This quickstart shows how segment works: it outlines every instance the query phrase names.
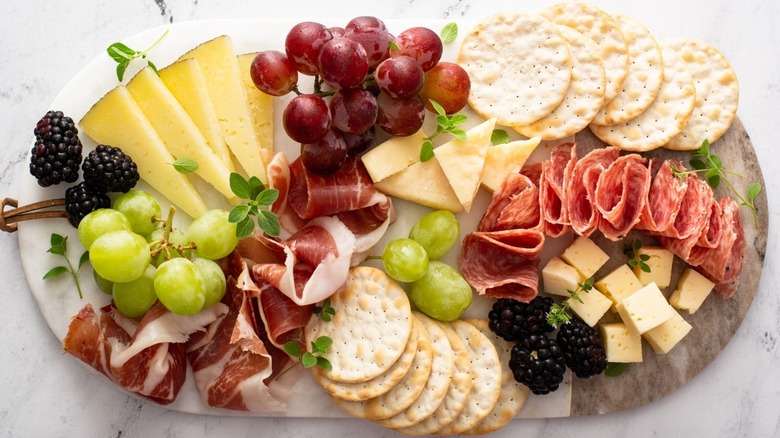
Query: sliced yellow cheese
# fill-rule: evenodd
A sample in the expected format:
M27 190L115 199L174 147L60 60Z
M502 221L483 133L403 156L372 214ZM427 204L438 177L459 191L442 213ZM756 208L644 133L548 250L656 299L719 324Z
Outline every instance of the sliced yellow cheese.
M601 292L613 302L612 310L616 311L614 304L618 303L635 292L643 287L639 280L628 265L622 265L594 283L594 287Z
M634 273L643 285L653 282L661 289L666 288L670 283L674 257L672 252L662 247L641 247L637 252L638 255L646 255L650 257L645 263L650 268L650 272L643 271L639 264L633 268Z
M609 260L609 256L587 237L583 236L579 236L561 255L561 259L574 267L586 278L590 278Z
M188 158L194 160L198 166L194 173L202 178L228 199L235 197L230 187L229 180L231 171L219 158L208 145L205 138L195 123L158 76L151 68L145 67L125 86L153 126L170 153L177 158Z
M541 137L534 137L527 140L520 140L504 144L495 145L488 148L484 164L480 178L482 185L488 190L492 192L499 188L508 174L523 166L527 159L540 143Z
M381 144L376 146L364 154L361 159L373 181L376 183L407 168L420 160L421 148L427 134L420 130L410 136L392 137Z
M648 342L656 353L663 354L667 353L685 337L690 331L692 327L679 313L675 312L674 316L667 321L643 334L644 339Z
M224 139L232 153L249 176L257 176L263 183L267 183L266 167L259 142L252 123L253 119L241 76L238 60L230 37L223 35L207 42L182 55L179 60L193 58L197 60L203 74L208 92L217 114L222 130Z
M600 324L600 332L606 355L607 361L611 363L623 363L642 362L642 352L641 337L632 335L625 324L619 323L606 323Z
M273 111L273 97L259 90L251 79L250 70L253 60L258 53L249 53L238 56L239 67L242 80L246 93L253 121L253 125L259 143L262 148L270 150L274 150Z
M672 318L677 313L669 304L663 294L655 283L650 283L623 300L616 305L616 309L631 333L638 336L658 326Z
M80 128L96 142L118 147L133 157L137 165L140 176L157 191L190 216L196 218L202 215L207 209L204 202L185 175L178 172L171 165L174 159L153 127L127 89L123 86L119 86L109 92L94 105L80 121Z
M463 210L462 206L437 160L433 158L425 162L417 162L405 169L379 181L375 186L378 190L386 194L410 201L436 209L443 209L456 213Z
M159 71L159 76L168 89L176 98L198 127L212 150L228 168L231 172L235 170L229 150L222 135L222 130L206 87L206 83L197 60L191 58L176 62Z
M434 149L434 153L443 171L464 209L469 211L479 186L485 159L496 120L490 119L467 131L465 140L455 139Z
M690 268L686 268L679 280L676 289L670 297L669 301L672 306L678 309L687 310L689 314L695 313L700 307L713 289L714 283L696 271Z
M567 300L571 309L587 324L592 327L596 325L603 315L609 310L612 305L612 301L597 290L592 288L589 292L581 291L578 294L579 299L571 298Z
M558 257L552 257L542 270L543 286L544 292L555 295L570 297L569 290L574 291L578 288L578 284L584 280L580 273L573 267L564 262Z

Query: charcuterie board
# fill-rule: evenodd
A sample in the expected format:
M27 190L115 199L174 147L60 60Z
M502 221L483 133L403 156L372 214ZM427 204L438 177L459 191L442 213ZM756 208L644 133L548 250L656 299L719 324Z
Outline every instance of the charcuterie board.
M623 375L613 378L601 376L587 380L567 377L560 391L548 396L532 396L519 416L548 418L612 412L649 403L683 385L711 362L732 337L744 317L757 289L763 263L768 225L766 194L762 192L755 200L759 226L753 226L753 218L746 209L740 213L747 240L746 257L738 292L730 301L712 296L698 312L688 318L695 329L680 345L667 355L645 354L645 362L630 366ZM45 281L41 278L56 261L47 251L50 233L56 232L70 238L69 258L77 260L81 252L75 230L65 221L37 221L19 225L19 245L26 275L40 311L56 336L63 340L72 316L88 302L97 307L107 304L110 297L100 292L91 281L84 281L84 299L79 299L72 282L67 278ZM280 50L284 45L284 36L294 22L246 20L183 23L169 26L170 33L151 56L160 68L175 60L178 55L211 38L225 34L232 37L238 54L270 49ZM104 53L87 66L62 90L51 106L79 120L97 100L117 84L112 60ZM754 150L743 124L737 119L723 138L712 145L730 169L750 178L734 180L738 190L743 193L749 182L764 183ZM300 417L345 417L307 373L301 373L287 411L260 415ZM201 414L236 415L232 411L212 409L202 403L190 377L171 409ZM390 239L407 234L412 223L430 209L406 202L397 202L399 217L379 244L380 248ZM42 189L25 172L19 198L21 204L62 196L63 188ZM470 213L460 213L461 237L475 228L490 199L489 193L479 192ZM298 156L298 147L281 130L280 116L286 99L275 99L275 147L291 157ZM156 28L128 38L124 42L134 47L148 47L166 28ZM576 141L581 154L604 144L586 130L567 140ZM445 21L385 21L392 32L421 24L438 31ZM491 302L487 299L476 299L464 316L485 319ZM542 263L561 250L571 235L550 241L542 257ZM596 238L596 242L611 255L622 255L622 244ZM646 154L688 162L691 153L665 151ZM461 38L445 46L444 58L454 61ZM530 160L543 160L549 153L549 143L537 148ZM224 207L217 198L208 196L209 188L197 186L212 207ZM673 285L682 270L682 262L677 260L673 274ZM466 110L472 126L478 123L479 117ZM621 261L615 258L601 272L605 272ZM92 276L85 266L80 275L86 279ZM464 33L473 23L458 23ZM95 143L83 138L85 146L90 149ZM453 263L458 254L450 254L446 260ZM719 198L727 193L721 188L716 193ZM135 72L128 70L126 78Z

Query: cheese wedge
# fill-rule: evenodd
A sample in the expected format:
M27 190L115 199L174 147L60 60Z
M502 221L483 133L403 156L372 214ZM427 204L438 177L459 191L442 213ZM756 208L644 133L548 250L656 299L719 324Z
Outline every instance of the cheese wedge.
M155 72L151 68L145 67L125 86L152 125L162 140L169 152L176 158L188 158L193 160L199 165L194 173L202 178L228 199L235 198L229 184L230 170L209 147L207 141L193 121Z
M386 194L410 201L436 209L448 210L454 213L462 211L463 207L443 171L437 160L433 158L425 162L417 162L402 171L383 179L375 184L376 189Z
M250 72L251 64L257 53L248 53L238 56L238 60L242 81L247 97L253 122L253 126L259 143L262 148L270 150L274 149L273 114L273 97L259 90L255 85L251 78Z
M228 168L231 172L235 170L229 150L222 135L222 130L206 87L206 83L197 60L191 58L176 62L159 71L160 78L168 89L176 98L198 127L212 150Z
M203 74L209 95L216 111L225 141L232 153L249 176L256 176L265 184L267 180L265 164L258 139L252 124L252 115L241 76L238 60L230 37L223 35L200 45L181 56L179 60L193 58L197 60Z
M496 121L495 119L490 119L468 131L466 140L455 139L434 149L434 153L443 171L464 209L469 212L472 203L480 184L480 179L491 137Z
M541 137L534 137L527 140L520 140L504 144L490 146L487 151L485 161L480 178L483 187L492 192L499 188L507 175L524 165L527 159L540 143Z
M110 91L93 106L81 120L79 124L83 132L99 143L115 146L132 156L137 165L140 177L187 214L195 219L208 210L204 202L185 175L178 172L171 165L174 159L157 133L129 92L124 86L119 86Z
M369 174L374 182L378 182L407 168L420 160L421 148L427 134L420 130L409 136L393 137L371 149L362 156L361 159Z

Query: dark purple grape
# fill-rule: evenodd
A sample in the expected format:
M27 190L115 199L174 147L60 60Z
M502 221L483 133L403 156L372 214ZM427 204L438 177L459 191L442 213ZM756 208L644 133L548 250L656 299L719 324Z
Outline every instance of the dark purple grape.
M415 133L421 128L423 123L425 110L423 102L418 96L414 96L407 98L394 98L383 92L377 97L378 111L377 125L389 134L397 136L407 136Z
M375 123L378 111L376 99L369 91L359 88L341 89L333 95L330 104L330 108L332 121L332 125L341 131L353 134L358 134L366 131Z
M360 134L341 133L346 144L348 156L355 156L365 151L371 147L375 138L376 130L375 126L371 126L368 130Z
M334 37L345 37L345 29L341 27L330 27L328 29Z
M318 57L325 43L333 38L332 34L324 25L313 22L303 22L294 26L289 32L285 41L285 52L290 61L292 61L298 71L304 74L311 75L319 74L318 65Z
M261 52L253 59L250 69L250 75L255 86L265 93L274 96L282 96L288 94L296 84L298 80L298 73L293 63L288 59L286 55L278 51L269 50Z
M302 144L301 149L301 157L302 163L306 169L312 172L323 174L333 173L343 165L347 157L347 147L345 142L341 135L332 129L327 131L322 138L315 142Z
M384 23L377 18L368 16L362 16L352 19L345 27L345 37L357 42L364 48L367 54L370 67L374 67L388 57L390 44L394 38L388 31Z
M424 27L414 27L404 31L395 38L395 45L398 49L390 49L390 55L394 57L402 55L408 56L419 62L425 72L436 65L441 58L443 50L443 45L439 36L433 31Z
M324 45L319 57L319 70L322 80L332 87L339 89L356 87L364 80L368 72L368 62L366 53L362 46L356 42L347 38L333 38Z
M303 94L292 99L285 109L283 115L283 123L285 131L290 138L300 143L312 143L317 141L323 137L328 131L331 125L331 118L329 109L327 103L320 97L310 94Z
M374 77L378 86L382 91L395 98L402 98L417 95L423 86L425 74L419 63L411 57L405 56L399 56L386 59L376 69Z

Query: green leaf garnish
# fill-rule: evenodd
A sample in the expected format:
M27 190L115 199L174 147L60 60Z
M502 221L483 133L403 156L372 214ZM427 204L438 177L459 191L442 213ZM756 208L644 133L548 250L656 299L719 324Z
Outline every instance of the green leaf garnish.
M445 110L437 101L431 100L429 101L437 113L436 120L437 124L437 128L435 133L425 138L421 149L420 158L423 163L434 157L432 140L437 136L441 134L448 133L461 140L466 140L467 136L466 132L457 126L467 122L467 116L460 114L447 115Z
M594 282L594 277L590 277L581 283L578 283L578 286L576 290L568 290L571 297L560 304L554 303L548 313L547 322L555 328L568 323L572 317L568 312L570 305L570 300L575 299L581 303L583 302L579 295L582 292L588 293L592 290Z
M458 33L458 25L454 22L450 22L444 26L440 34L443 43L450 43L454 41L457 37Z
M110 45L107 49L108 54L117 64L116 71L118 80L121 82L123 80L124 74L127 68L132 61L137 58L146 59L150 51L168 34L169 30L166 30L150 47L143 51L137 51L120 42L116 42ZM147 59L147 64L154 72L159 74L155 65L152 61Z
M67 266L57 266L44 273L43 280L46 280L58 277L63 274L67 273L71 275L76 285L80 299L83 299L83 295L78 278L78 271L88 259L88 252L85 251L80 257L78 267L74 268L67 255L67 236L63 236L53 232L50 237L50 247L47 252L61 256L65 259Z
M391 50L400 51L400 49L398 45L393 41L389 43L389 46Z
M329 322L332 320L332 316L336 313L334 308L331 305L330 298L326 298L323 302L322 306L315 306L313 312L314 314L319 316L322 321Z
M56 266L47 272L43 277L44 280L48 280L48 279L57 277L68 272L67 268L63 266Z
M608 362L604 374L609 377L615 377L619 376L624 373L627 369L628 365L627 363L616 363Z
M623 253L628 257L627 263L631 268L638 267L644 272L649 273L651 272L651 268L646 262L650 260L650 255L646 254L642 254L639 252L642 246L642 240L636 239L632 242L624 243Z
M179 158L172 163L172 165L176 171L182 174L186 174L194 172L198 167L198 163L194 160L187 158Z
M278 379L295 367L300 364L305 368L311 368L317 366L327 370L332 370L332 364L324 357L333 342L332 339L326 336L319 336L316 340L311 342L311 351L302 351L300 344L295 341L289 341L282 346L286 353L297 360L280 373L275 379Z
M491 135L491 143L494 145L505 144L509 142L509 137L508 133L504 130L494 130Z
M249 236L254 230L254 223L252 217L254 217L261 230L270 236L279 236L281 227L278 217L268 209L278 198L279 194L277 189L266 188L258 178L252 177L248 180L243 178L240 174L234 172L230 174L229 181L231 189L237 197L248 201L247 203L234 206L229 213L229 222L237 224L236 231L237 237L241 238Z

